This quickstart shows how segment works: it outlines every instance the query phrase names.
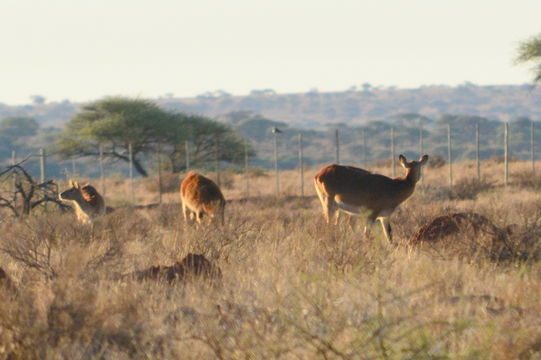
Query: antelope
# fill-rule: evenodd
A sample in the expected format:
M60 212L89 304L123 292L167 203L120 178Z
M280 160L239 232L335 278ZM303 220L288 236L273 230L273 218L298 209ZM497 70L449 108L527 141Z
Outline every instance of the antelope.
M87 184L81 187L78 182L71 180L69 182L70 188L62 192L59 196L61 200L73 202L75 209L77 220L82 223L89 224L93 224L94 220L99 217L106 214L106 208L104 199L93 186Z
M399 163L406 169L405 177L391 178L370 172L360 168L349 166L343 166L334 164L326 166L319 171L314 180L316 191L321 202L325 219L328 224L334 215L337 209L353 216L367 216L367 221L364 231L366 237L369 233L369 228L376 220L380 221L386 239L392 244L392 232L389 220L390 216L399 205L411 196L421 176L421 170L428 160L428 155L424 155L417 161L408 161L404 155L399 155ZM335 223L337 222L339 213L337 211Z
M196 172L190 171L181 183L180 190L180 194L182 205L182 211L186 223L190 223L194 215L197 222L200 226L204 215L208 215L210 223L217 216L223 226L224 223L225 199L218 185L211 180Z

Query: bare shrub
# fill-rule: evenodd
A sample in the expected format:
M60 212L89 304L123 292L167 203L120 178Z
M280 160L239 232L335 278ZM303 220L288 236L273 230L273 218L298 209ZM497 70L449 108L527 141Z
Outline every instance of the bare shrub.
M143 331L144 321L142 314L141 298L137 296L123 296L107 299L103 297L105 289L96 284L90 283L79 283L69 279L62 278L55 281L52 285L53 298L47 308L46 323L42 325L41 330L43 334L35 345L43 353L56 352L61 353L68 358L103 359L144 359L143 353L150 352L156 356L164 350L160 334L147 334ZM148 344L151 336L156 345ZM103 301L107 301L107 306L103 306Z
M43 346L44 342L43 329L39 326L37 321L38 315L29 295L26 292L17 297L7 296L5 292L0 292L0 298L2 302L2 306L0 310L0 326L2 330L0 333L0 359L36 359L44 357Z
M268 171L264 169L256 167L250 167L248 170L248 177L253 178L264 178L269 177Z
M42 183L40 183L30 175L22 165L28 158L18 164L10 166L0 173L0 208L5 208L10 210L14 216L19 217L28 216L33 210L37 209L42 205L49 203L55 204L62 211L70 208L58 199L58 185L52 180L48 180Z
M494 155L489 158L488 161L491 161L500 164L505 162L505 156L503 155ZM508 155L508 161L511 162L516 162L520 160L520 159L515 156L510 155L509 157Z
M447 161L446 160L443 156L439 154L434 154L436 155L431 155L430 160L427 165L429 169L430 168L433 169L437 169L441 168L446 165Z
M475 178L463 178L452 184L454 185L450 188L444 185L437 185L437 186L426 184L419 185L417 192L422 194L422 201L426 203L430 203L449 200L457 200L476 199L479 194L485 193L495 188L495 183L483 178L479 180Z
M11 258L27 267L35 270L50 278L56 277L58 273L52 258L54 254L53 248L57 245L56 229L51 223L45 222L41 223L40 229L36 231L36 220L30 222L15 224L11 224L9 229L3 228L4 234L12 235L0 244L0 250Z
M233 172L229 171L222 171L220 174L220 186L224 189L231 189L234 187L235 179L235 175Z
M537 262L541 260L541 240L541 224L537 223L528 224L521 226L513 226L508 228L508 238L507 242L508 246L506 255L509 260L520 261Z
M466 199L475 199L478 194L488 191L494 188L494 184L486 179L482 178L481 179L473 178L462 178L453 185L449 195L451 199L457 199L461 200Z
M180 204L176 203L165 203L167 204L162 204L152 209L147 209L147 211L144 211L150 223L156 226L169 229L177 227L180 221L181 217L181 208Z
M77 268L76 276L88 276L95 274L95 270L101 268L106 265L111 266L120 259L122 244L114 235L99 223L94 227L79 224L66 217L57 216L51 217L40 216L16 223L2 229L7 236L0 243L0 251L24 267L35 271L49 279L57 278L63 272L72 272Z
M176 173L168 172L162 172L161 177L161 187L163 193L178 193L180 188L180 174ZM157 176L153 178L148 178L143 180L143 185L145 190L152 193L159 193L160 187Z
M391 167L393 163L393 159L387 158L383 158L381 159L376 160L372 162L371 161L370 167L373 168L387 168Z
M520 172L514 172L510 174L511 180L511 184L520 188L530 189L534 189L536 190L541 189L541 177L533 175L531 171L522 171Z
M449 200L450 196L450 191L448 186L437 186L426 184L420 184L417 187L416 193L421 194L421 201L428 204L436 202L444 201Z

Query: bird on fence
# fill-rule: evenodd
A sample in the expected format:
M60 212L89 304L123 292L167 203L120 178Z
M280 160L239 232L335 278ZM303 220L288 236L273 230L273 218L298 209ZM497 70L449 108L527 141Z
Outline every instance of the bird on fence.
M276 127L273 127L271 130L272 133L274 134L278 133L282 133L282 131Z

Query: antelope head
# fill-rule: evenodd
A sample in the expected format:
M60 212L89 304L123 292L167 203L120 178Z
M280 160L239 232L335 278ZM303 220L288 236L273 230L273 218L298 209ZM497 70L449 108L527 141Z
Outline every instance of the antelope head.
M69 184L70 188L62 192L58 197L62 200L76 200L81 198L81 188L78 182L70 179Z
M421 177L422 167L427 163L429 158L427 154L420 157L418 161L412 160L414 161L408 161L404 155L400 155L399 160L400 164L406 169L406 178L410 180L414 183L417 183Z

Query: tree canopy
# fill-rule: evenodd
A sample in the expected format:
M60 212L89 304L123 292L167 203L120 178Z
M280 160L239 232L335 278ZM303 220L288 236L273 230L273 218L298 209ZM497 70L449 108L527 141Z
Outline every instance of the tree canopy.
M179 113L168 112L160 108L153 102L146 100L121 97L115 97L97 101L83 107L81 111L71 118L64 132L58 139L58 152L65 157L74 156L99 156L100 143L104 156L114 160L129 161L128 148L131 143L134 168L143 176L149 175L142 161L158 149L169 157L172 171L181 171L184 167L185 141L191 142L192 164L202 164L218 157L220 161L236 161L243 148L243 140L229 127L204 117Z
M175 130L168 133L165 143L169 145L164 150L168 157L170 162L171 169L175 172L185 169L186 148L184 145L188 142L190 160L191 164L202 166L207 166L210 162L214 163L217 160L221 162L240 163L244 158L244 148L247 142L233 128L229 126L199 115L189 115L181 113L173 113L171 116L171 123L174 124ZM248 155L253 157L254 151L250 145L247 145Z
M541 33L519 44L518 53L516 60L519 63L535 63L533 70L535 74L534 75L534 82L538 82L541 81Z

